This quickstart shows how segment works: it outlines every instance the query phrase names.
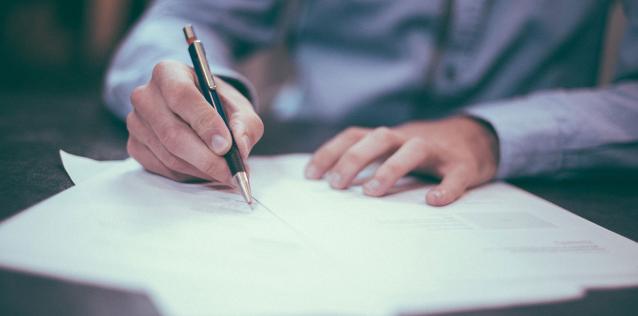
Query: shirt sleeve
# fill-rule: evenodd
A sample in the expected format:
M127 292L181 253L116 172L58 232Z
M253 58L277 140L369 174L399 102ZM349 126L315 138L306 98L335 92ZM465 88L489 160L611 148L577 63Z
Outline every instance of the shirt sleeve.
M254 88L247 79L234 70L237 61L258 49L274 42L278 32L277 23L281 5L280 1L198 0L183 1L173 0L160 0L153 3L116 51L106 74L103 91L103 98L107 107L120 118L125 118L131 109L130 96L133 89L149 81L154 65L163 60L175 60L191 65L186 43L182 31L185 25L192 24L195 28L198 36L203 42L212 71L239 90L256 106L256 94Z
M614 84L610 86L596 89L556 90L538 92L524 97L514 99L475 105L466 110L467 114L481 119L491 124L498 136L500 151L497 178L509 178L540 175L554 175L572 171L595 168L638 168L638 1L625 1L622 7L629 21L621 45Z

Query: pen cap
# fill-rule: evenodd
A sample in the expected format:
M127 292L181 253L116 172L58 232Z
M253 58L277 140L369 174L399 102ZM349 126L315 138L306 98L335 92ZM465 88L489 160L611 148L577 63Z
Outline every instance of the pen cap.
M212 72L209 67L204 48L202 44L197 37L192 25L188 25L183 28L183 32L189 47L189 53L190 53L194 68L200 81L202 91L209 89L216 90L216 84Z
M197 37L194 30L192 25L188 25L184 27L183 28L183 32L185 36L187 43L190 45L197 40Z

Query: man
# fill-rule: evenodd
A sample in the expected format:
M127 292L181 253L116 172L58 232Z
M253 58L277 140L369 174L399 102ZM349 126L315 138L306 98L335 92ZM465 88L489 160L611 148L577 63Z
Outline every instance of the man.
M296 71L296 81L287 90L288 104L275 104L274 109L286 109L286 120L317 123L332 127L363 125L377 128L350 127L318 148L305 171L309 179L326 179L334 189L347 189L358 172L373 161L383 161L373 177L363 185L366 195L381 196L402 176L412 171L441 177L441 183L427 193L426 202L432 205L447 205L461 196L466 189L497 178L543 175L589 168L638 167L638 55L638 2L625 0L622 7L628 19L613 85L594 89L610 1L583 0L541 1L388 1L384 2L312 1L296 3L294 17L286 26L280 23L287 7L282 1L240 1L226 0L176 1L155 1L116 54L106 80L105 99L110 108L122 117L127 116L129 153L150 171L179 181L194 177L228 182L230 175L222 157L230 145L230 133L198 91L180 28L193 23L206 47L213 71L217 74L221 96L230 113L230 126L244 158L263 135L263 124L253 107L254 93L250 83L232 69L237 61L287 36Z

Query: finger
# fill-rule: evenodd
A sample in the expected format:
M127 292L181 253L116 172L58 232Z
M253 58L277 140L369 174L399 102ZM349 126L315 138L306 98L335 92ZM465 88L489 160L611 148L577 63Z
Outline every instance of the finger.
M170 62L160 62L154 69L151 81L158 87L161 94L167 105L171 110L191 127L202 140L213 152L219 156L223 155L230 149L231 143L231 135L222 118L203 96L198 87L192 69L182 63Z
M247 158L254 145L260 140L264 132L264 125L260 117L258 116L249 100L231 85L216 77L217 88L221 101L228 116L229 122L233 137L243 158Z
M171 120L154 126L161 126L152 128L158 138L165 148L171 153L192 165L211 178L224 183L229 182L231 177L230 172L224 158L218 156L212 153L208 147L198 138L190 128L183 123L175 120Z
M372 178L363 185L363 192L368 195L373 196L381 196L387 193L389 189L393 187L398 180L416 168L426 166L433 157L433 155L426 142L420 139L410 139L402 146L379 167Z
M439 185L428 191L426 198L427 203L434 206L442 206L450 204L460 198L469 186L471 176L468 173L466 168L462 167L458 167L443 175L443 179Z
M345 151L334 166L329 172L328 180L333 188L340 189L344 189L348 187L359 172L372 162L391 151L393 151L400 146L400 137L394 132L386 127L380 127L367 134L358 142Z
M320 147L313 155L305 170L305 176L310 179L320 179L338 160L344 152L363 137L367 133L367 129L355 127L352 127L347 129L330 140Z
M127 150L130 156L137 160L147 171L178 181L186 181L193 177L191 177L169 169L160 162L147 147L133 137L130 137L127 144Z
M174 155L167 150L163 146L152 131L142 119L137 115L135 111L131 111L127 117L126 122L129 134L149 149L158 160L167 168L182 174L184 174L203 179L211 180L209 176L203 173L191 165L180 158Z
M144 122L146 122L166 150L193 166L209 177L223 183L227 183L231 180L230 172L224 159L214 154L185 122L170 111L158 90L153 84L139 89L135 90L131 97L135 112L137 112Z
M233 113L229 124L232 131L232 134L238 149L243 159L246 159L255 145L262 137L264 128L263 123L259 117L253 112L251 113Z

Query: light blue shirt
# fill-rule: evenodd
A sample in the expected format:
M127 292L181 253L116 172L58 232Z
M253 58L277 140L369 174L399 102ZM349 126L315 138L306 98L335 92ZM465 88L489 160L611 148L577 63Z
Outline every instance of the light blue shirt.
M131 110L129 96L133 89L149 80L153 65L164 58L190 63L181 30L185 24L193 24L205 45L214 72L228 80L254 101L255 91L251 84L234 70L237 61L286 38L296 71L295 80L287 91L296 91L299 98L278 98L297 101L285 106L287 120L321 122L333 126L362 125L370 126L393 125L416 119L432 119L463 113L483 119L493 126L498 136L500 148L499 178L553 174L592 168L638 168L638 1L624 0L623 9L628 21L621 47L613 85L595 89L608 14L612 1L584 0L540 0L518 1L504 0L408 1L303 1L294 6L293 19L282 19L288 7L284 1L199 0L187 1L164 0L155 2L120 47L107 74L104 93L106 104L122 118Z

